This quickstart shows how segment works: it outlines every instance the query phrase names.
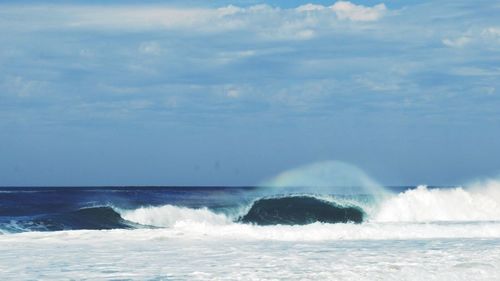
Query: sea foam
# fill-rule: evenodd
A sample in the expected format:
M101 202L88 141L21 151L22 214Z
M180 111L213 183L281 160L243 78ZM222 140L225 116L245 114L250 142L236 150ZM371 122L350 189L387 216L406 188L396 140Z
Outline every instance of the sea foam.
M420 186L392 197L382 202L379 207L377 213L372 216L372 221L385 222L418 222L441 221L496 221L500 220L500 185L495 182L490 182L485 185L477 185L471 188L467 189L461 187L453 188L444 188L430 189L425 186Z
M217 225L230 223L230 219L223 214L218 214L211 211L206 208L195 209L170 205L165 205L158 207L143 207L133 210L120 210L121 216L125 219L129 221L143 225L161 227L171 227L180 222L207 223Z

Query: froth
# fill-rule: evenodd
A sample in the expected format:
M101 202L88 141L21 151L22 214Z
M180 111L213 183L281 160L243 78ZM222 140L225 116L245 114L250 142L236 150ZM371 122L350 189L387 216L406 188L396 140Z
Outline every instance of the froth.
M425 186L420 186L415 189L409 190L392 197L381 203L377 212L372 218L373 221L386 222L415 222L438 221L500 221L500 185L494 182L491 182L486 185L478 186L469 189L465 189L461 187L446 189L430 189Z
M180 222L184 222L207 223L217 225L230 223L230 220L225 215L212 212L206 208L198 209L194 209L169 205L166 205L158 207L143 207L138 209L126 211L120 211L122 217L127 220L139 224L160 227L170 227Z

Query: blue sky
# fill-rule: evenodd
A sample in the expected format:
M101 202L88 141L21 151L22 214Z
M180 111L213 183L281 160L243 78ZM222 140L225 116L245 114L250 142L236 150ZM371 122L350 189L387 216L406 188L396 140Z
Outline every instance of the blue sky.
M318 161L339 160L356 165L383 184L459 184L475 178L497 176L500 171L500 40L500 4L496 1L316 1L194 1L106 1L105 5L95 1L0 1L0 185L254 185L286 169Z

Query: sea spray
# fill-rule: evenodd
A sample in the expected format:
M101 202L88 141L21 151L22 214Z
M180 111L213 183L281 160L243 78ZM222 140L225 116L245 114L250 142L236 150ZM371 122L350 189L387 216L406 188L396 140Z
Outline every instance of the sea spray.
M302 166L285 171L265 181L258 186L262 187L260 191L264 193L305 193L335 195L354 195L367 194L377 196L384 196L389 192L364 172L353 165L337 161L323 161Z
M484 183L479 183L467 188L462 187L450 188L436 188L432 189L425 186L420 186L394 196L381 203L379 207L378 213L373 216L373 221L384 222L419 222L442 221L500 221L500 182L491 180Z
M280 173L259 184L260 188L255 191L255 197L265 197L288 196L295 194L312 196L338 204L357 206L363 209L368 216L377 212L380 203L391 197L392 193L374 180L369 175L359 168L351 164L333 160L313 163L288 170Z

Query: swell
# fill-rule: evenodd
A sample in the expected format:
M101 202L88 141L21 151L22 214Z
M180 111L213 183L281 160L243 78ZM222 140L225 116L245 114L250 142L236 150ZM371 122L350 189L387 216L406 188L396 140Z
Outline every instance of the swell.
M120 212L125 219L139 224L163 227L171 227L183 222L222 225L236 223L248 223L262 225L303 225L317 222L330 223L410 223L433 222L451 222L500 221L500 184L496 182L489 183L469 188L430 188L422 186L386 197L381 201L367 199L366 195L355 197L343 198L321 195L294 195L272 198L261 198L240 207L217 212L206 208L196 209L180 207L169 205L158 207L146 207L128 211Z
M361 223L360 225L395 223L448 222L500 222L500 185L497 181L488 183L466 189L461 187L453 188L429 188L422 186L389 196L381 201L369 200L365 195L346 198L323 195L294 195L259 198L254 201L228 207L224 209L201 207L188 208L173 204L124 208L104 206L85 208L65 209L50 213L30 215L11 215L7 213L0 216L0 233L88 229L94 230L111 229L130 229L150 227L175 228L184 225L201 225L223 229L224 227L251 224L271 226L276 225L302 225L318 223L329 224Z
M59 213L34 216L11 217L2 223L2 228L4 232L44 231L77 230L83 229L94 230L117 229L127 229L136 228L137 224L123 219L120 214L111 207L102 206L98 207L82 208L77 210Z
M313 197L309 196L291 196L293 197L270 198L259 199L253 203L249 211L244 215L238 219L239 222L250 223L261 225L275 225L279 224L286 225L303 225L317 222L328 223L346 223L350 222L359 223L363 222L364 212L359 207L349 206L345 206Z

